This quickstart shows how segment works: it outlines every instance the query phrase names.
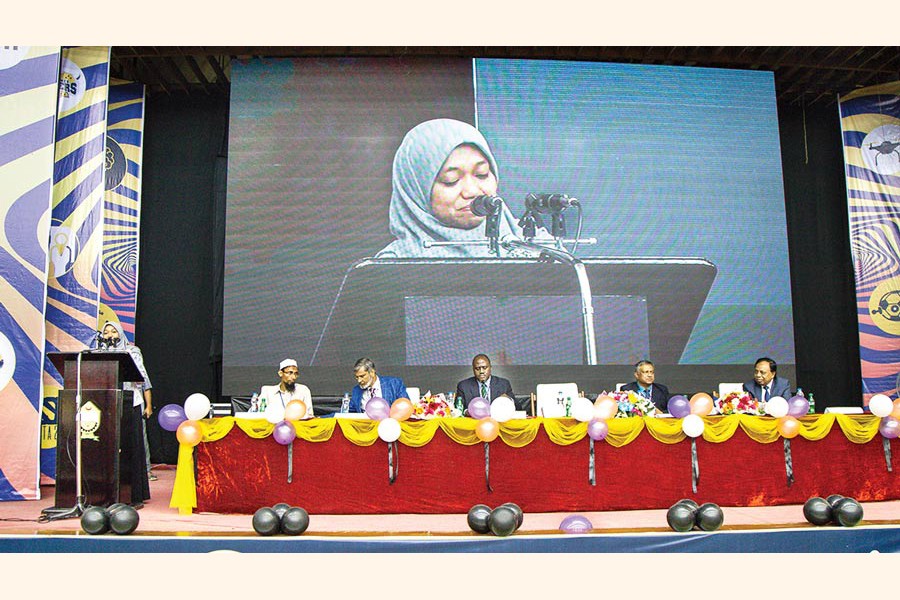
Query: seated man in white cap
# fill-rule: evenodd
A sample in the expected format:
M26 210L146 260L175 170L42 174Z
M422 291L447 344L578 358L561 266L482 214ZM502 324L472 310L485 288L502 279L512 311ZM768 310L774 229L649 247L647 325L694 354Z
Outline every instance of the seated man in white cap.
M310 390L307 386L296 382L299 372L297 362L292 359L286 359L280 362L278 374L281 380L280 384L274 385L262 386L259 397L260 402L265 401L265 410L266 418L271 422L276 422L283 419L284 409L291 400L302 400L306 406L306 413L302 418L314 417L313 406Z

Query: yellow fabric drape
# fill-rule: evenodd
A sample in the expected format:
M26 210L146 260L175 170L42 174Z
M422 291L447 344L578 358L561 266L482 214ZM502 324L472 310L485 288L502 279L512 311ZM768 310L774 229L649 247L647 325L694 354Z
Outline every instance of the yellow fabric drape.
M655 439L663 443L670 444L675 444L687 437L682 430L682 419L663 419L651 418L646 420L646 427L650 435ZM634 440L632 438L629 442Z
M178 509L179 514L190 515L197 505L196 494L196 485L194 474L193 447L185 444L179 444L178 460L175 481L169 507Z
M353 444L359 446L370 446L378 439L377 428L378 422L366 419L336 419L344 437Z
M859 415L831 414L829 415L822 415L834 417L845 436L853 443L860 444L868 443L879 433L879 429L881 422L881 418L874 415Z
M315 443L327 442L332 437L337 419L311 419L302 421L292 421L295 427L297 438L304 441Z
M510 420L500 424L499 440L511 447L520 448L533 442L541 428L555 445L572 445L587 436L587 424L570 418L540 418ZM800 436L811 441L820 440L827 436L836 421L846 438L856 444L868 443L878 434L880 419L873 415L822 414L800 417ZM631 417L609 419L606 442L613 447L622 447L632 442L646 429L653 438L664 444L676 444L687 437L682 430L682 419L670 419ZM751 439L759 443L773 443L781 437L777 429L778 419L741 414L723 416L704 417L703 440L714 443L721 443L731 438L739 428ZM400 443L410 447L421 447L431 442L438 428L454 442L463 445L482 444L475 432L478 421L470 418L450 418L401 422ZM378 422L366 419L312 419L293 422L299 440L316 443L329 441L337 425L346 439L357 446L369 446L378 441ZM189 514L197 506L192 446L180 445L176 475L170 507L178 508L180 514ZM260 439L272 435L275 426L263 419L236 419L232 416L199 421L203 442L215 442L225 437L236 425L251 438Z
M432 421L437 421L440 428L451 440L458 444L471 446L482 442L478 438L475 432L478 421L472 418L460 417L455 418L437 419Z
M534 419L513 419L500 424L499 428L500 432L498 437L502 442L511 447L518 448L524 447L534 441L541 424Z

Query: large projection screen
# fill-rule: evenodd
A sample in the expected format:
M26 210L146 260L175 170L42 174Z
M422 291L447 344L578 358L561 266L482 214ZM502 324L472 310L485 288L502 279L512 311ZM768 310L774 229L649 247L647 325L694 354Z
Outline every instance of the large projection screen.
M381 373L403 376L409 386L445 391L470 374L469 354L479 349L492 356L495 373L511 379L518 396L532 392L536 383L573 381L592 394L630 380L634 362L645 357L657 363L657 380L679 392L712 391L714 382L749 380L754 359L768 355L780 363L779 374L793 378L794 342L783 185L773 77L771 72L544 60L371 58L250 60L233 62L229 141L224 307L223 394L244 395L277 380L277 363L294 357L314 395L340 395L354 385L351 356L373 358ZM368 261L393 241L389 221L393 157L409 129L438 117L475 125L485 138L496 162L498 193L516 220L523 215L527 193L561 193L578 199L583 209L582 236L597 241L578 245L576 256L605 266L591 268L599 365L584 365L578 325L582 316L572 291L554 275L523 275L522 269L495 265L483 271L435 266L429 270L388 268ZM677 335L659 326L658 314L675 314L680 322ZM569 238L576 232L577 212L571 207L563 213ZM628 267L636 259L665 265L659 271ZM694 270L678 271L681 261L695 265ZM479 279L475 287L453 277ZM369 324L373 336L358 335Z

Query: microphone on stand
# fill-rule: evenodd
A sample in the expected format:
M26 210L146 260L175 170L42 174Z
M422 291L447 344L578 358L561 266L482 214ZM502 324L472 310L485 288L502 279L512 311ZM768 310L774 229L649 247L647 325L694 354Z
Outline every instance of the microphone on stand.
M498 196L481 195L474 198L470 205L472 213L478 216L490 216L498 213L503 203L503 199Z
M503 203L503 199L499 196L481 195L474 198L470 205L471 210L474 215L486 217L485 224L485 236L489 238L490 242L490 252L496 255L500 254L498 241L499 233L499 215L501 207Z
M542 194L528 193L525 201L526 209L542 214L559 213L571 206L576 206L580 204L577 198L573 198L565 194L554 193L552 194Z
M556 193L546 194L528 193L525 200L526 211L520 223L524 232L526 224L528 227L526 235L533 232L535 223L541 226L543 225L539 222L541 214L550 214L552 223L551 230L554 238L561 239L566 235L566 227L563 212L571 206L577 207L579 214L579 233L581 224L581 205L577 198L570 197L566 194Z
M105 343L103 336L101 331L97 331L95 337L93 341L94 349L98 350L102 350Z

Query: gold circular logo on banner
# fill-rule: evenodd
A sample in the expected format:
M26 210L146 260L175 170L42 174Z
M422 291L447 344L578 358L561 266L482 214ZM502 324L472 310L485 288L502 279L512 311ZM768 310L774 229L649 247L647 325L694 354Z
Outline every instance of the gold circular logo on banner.
M900 335L900 277L895 277L881 282L872 293L869 300L869 311L875 325L884 332L894 335Z

